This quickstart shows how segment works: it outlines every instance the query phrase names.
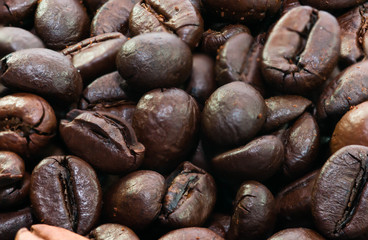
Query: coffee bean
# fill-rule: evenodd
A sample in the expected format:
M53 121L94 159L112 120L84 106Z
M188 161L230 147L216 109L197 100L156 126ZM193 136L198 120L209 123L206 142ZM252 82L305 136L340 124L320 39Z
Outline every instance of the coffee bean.
M172 231L158 239L161 240L166 240L187 239L204 239L219 240L223 240L225 239L218 235L214 232L206 228L194 227L190 227L188 228L183 228Z
M356 6L360 4L361 3L366 2L363 0L346 0L342 1L336 0L298 0L303 4L304 4L312 6L319 9L330 10L347 8Z
M25 165L23 159L16 154L12 152L2 151L0 151L0 189L10 186L22 180L24 176L25 172Z
M98 240L139 240L138 236L129 228L125 226L118 224L107 223L99 226L95 229L90 232L88 236L89 239Z
M32 209L28 207L14 212L10 212L0 213L0 239L5 240L13 240L18 230L25 227L29 227L33 224L33 220L31 210Z
M269 238L267 239L270 240L296 240L294 239L303 240L326 240L321 235L314 231L310 229L304 228L289 228L278 232Z

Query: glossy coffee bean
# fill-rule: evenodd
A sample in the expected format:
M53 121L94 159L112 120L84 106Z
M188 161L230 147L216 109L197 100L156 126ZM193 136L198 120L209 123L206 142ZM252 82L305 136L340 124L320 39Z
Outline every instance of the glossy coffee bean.
M82 236L63 228L53 226L44 224L35 224L37 225L32 225L29 231L27 228L23 228L18 231L14 240L59 240L64 239L83 240L87 240L89 239Z
M216 187L215 182L211 175L199 168L189 162L184 162L172 173L166 178L166 194L163 199L162 210L158 220L164 225L168 226L171 228L177 228L202 226L205 222L214 208L216 200Z
M44 46L42 42L37 36L32 34L32 33L21 28L13 27L0 27L0 59L12 52L14 52L22 49L31 48L43 48Z
M140 170L129 174L122 178L113 186L110 189L105 195L104 200L104 212L106 221L117 223L127 226L135 230L140 230L144 229L156 219L161 211L162 203L161 203L165 193L165 180L163 176L157 172L146 170Z
M268 240L296 240L294 239L303 240L326 240L321 235L314 231L310 229L304 228L290 228L283 230L276 233L274 235L267 239Z
M167 89L156 89L147 93L139 100L133 118L133 127L137 135L138 140L145 146L146 150L143 162L143 167L166 173L171 171L191 153L195 148L197 143L199 130L199 110L196 102L191 96L181 89L173 88Z
M130 124L112 115L95 112L87 112L85 111L70 120L62 120L60 123L59 131L63 140L70 151L76 155L81 157L86 161L96 168L102 171L115 174L130 172L138 168L141 164L144 156L145 148L142 144L138 142L135 134ZM84 142L84 144L79 143Z
M92 240L139 240L138 236L129 228L125 226L118 224L107 223L97 227L88 234L88 238Z
M360 4L361 3L366 2L363 0L342 0L344 1L336 0L299 0L302 4L309 5L316 8L321 9L327 10L342 9L356 6Z
M18 51L8 55L1 60L0 73L0 82L9 88L21 91L25 91L34 93L56 102L60 101L60 104L67 104L77 101L82 91L82 81L81 76L68 58L57 52L47 49L35 48Z
M340 49L340 29L335 17L328 13L323 11L319 11L308 6L294 8L282 17L273 28L268 38L263 51L262 62L262 70L264 78L273 87L281 91L288 93L296 93L305 94L323 84L336 65L338 60ZM329 42L324 40L329 38Z
M14 152L22 156L28 157L35 153L45 146L55 134L57 124L54 112L50 105L42 98L36 95L25 93L17 93L0 98L0 149Z
M246 145L235 149L230 150L215 157L211 160L212 165L218 174L228 180L240 182L251 179L253 180L262 181L266 180L272 176L278 171L282 164L284 159L284 147L282 142L277 136L267 135L255 139L251 141Z
M104 3L97 11L92 21L91 26L91 35L95 36L106 33L119 32L125 35L129 35L129 19L130 13L135 4L139 2L139 0L109 0Z
M202 130L206 137L212 142L220 146L237 146L244 144L255 136L259 131L264 123L266 116L266 106L263 98L256 89L244 82L237 81L235 82L229 83L217 89L206 102L205 106L202 113Z
M122 45L126 40L125 36L119 33L109 33L90 38L88 38L74 45L68 47L62 51L63 54L71 58L74 66L77 68L81 75L85 85L98 77L104 74L109 73L116 70L115 61L117 53L120 49Z
M331 81L324 89L318 101L317 107L317 111L319 118L323 119L328 117L334 119L338 119L348 111L349 111L351 107L359 104L367 100L368 100L368 85L365 80L368 75L368 61L362 61L351 66L347 68Z
M328 238L333 239L351 239L359 237L367 233L368 226L368 222L366 218L367 212L367 177L368 173L367 164L368 147L357 145L351 145L342 148L333 154L327 161L322 168L314 187L312 195L312 211L316 225L320 232Z
M177 87L185 81L190 75L192 67L192 55L188 46L181 40L173 34L165 33L149 33L140 35L133 38L124 43L117 56L116 62L118 71L122 77L126 80L128 85L137 91L144 92L157 88L172 87Z
M25 173L23 179L10 186L3 188L0 189L0 210L19 209L19 207L23 206L27 203L29 202L30 182L30 175L29 173Z
M219 240L223 240L225 239L218 235L214 232L213 231L206 228L194 227L190 227L188 228L183 228L175 230L174 230L159 238L159 240L164 240L193 239L204 239Z
M88 35L90 22L85 9L79 1L73 0L41 0L37 7L35 15L35 28L38 36L43 40L47 47L56 50L61 50L80 41Z
M62 227L80 234L87 234L97 222L101 212L102 198L101 188L95 172L92 167L80 158L73 156L51 156L44 159L34 168L31 178L31 182L30 197L33 211L38 220L43 223L52 225Z
M22 180L24 176L25 172L25 165L23 159L15 153L6 151L0 151L0 189L10 186Z
M132 35L136 35L151 32L173 32L192 49L197 46L202 35L203 31L203 19L198 11L189 0L140 0L133 8L130 14L129 23L129 29Z
M25 227L29 227L32 225L34 221L32 217L31 209L28 207L14 212L10 212L0 213L0 239L5 240L13 240L18 230Z
M0 10L0 25L9 25L7 24L16 25L28 25L30 24L25 24L25 22L30 22L33 17L33 15L37 6L38 2L37 0L3 0L1 1Z
M365 132L368 127L367 123L368 115L368 103L367 101L351 108L351 110L346 113L339 121L336 125L330 141L330 149L331 153L333 153L345 146L352 145L361 145L368 146L368 136L365 134L360 134Z
M274 197L267 187L255 181L247 181L242 184L237 193L234 204L234 212L232 216L230 227L226 237L226 239L232 240L239 239L263 239L271 233L273 229L276 220L275 203Z

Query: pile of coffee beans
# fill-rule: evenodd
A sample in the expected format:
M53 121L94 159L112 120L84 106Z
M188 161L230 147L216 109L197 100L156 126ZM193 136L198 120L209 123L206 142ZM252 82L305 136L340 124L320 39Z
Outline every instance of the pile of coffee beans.
M368 240L368 77L368 2L360 0L27 0L1 0L0 5L0 240L58 240L62 239L127 240L312 240L335 239Z

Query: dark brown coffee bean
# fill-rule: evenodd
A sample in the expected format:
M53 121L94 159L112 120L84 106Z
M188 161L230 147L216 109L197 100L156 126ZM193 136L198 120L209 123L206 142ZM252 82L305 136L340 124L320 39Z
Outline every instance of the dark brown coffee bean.
M30 180L30 175L29 173L25 173L23 179L10 186L3 188L0 189L0 210L6 210L19 208L19 207L24 205L29 202Z
M130 124L111 115L95 112L83 112L70 121L65 119L61 121L59 130L62 138L70 151L76 155L81 157L86 161L96 168L102 171L115 174L130 172L138 168L141 164L144 156L145 148L142 144L138 142L135 134ZM85 144L80 144L82 142Z
M70 57L72 59L73 65L77 68L81 75L85 85L100 76L116 70L115 62L117 53L120 49L122 45L126 40L125 36L119 33L108 33L106 34L98 35L98 36L86 39L74 45L68 47L62 51L63 54Z
M18 51L8 55L1 60L0 71L0 82L10 88L17 90L31 92L37 94L46 98L64 105L77 101L82 91L82 81L81 76L68 58L57 52L47 49L35 48Z
M260 181L266 180L272 176L278 171L284 160L284 147L282 142L277 136L267 135L253 140L246 145L226 152L216 156L211 162L217 173L227 179L239 182L250 179Z
M290 228L283 230L276 233L274 235L267 239L268 240L297 240L295 239L302 240L326 240L321 235L314 231L310 229L304 228Z
M24 25L26 21L27 23L29 20L30 22L33 17L34 12L37 6L38 2L37 0L2 0L0 3L0 25L6 25L10 24L15 25Z
M100 185L95 172L92 167L80 158L72 156L51 156L41 161L33 170L31 178L31 188L30 196L33 212L40 222L56 226L62 227L80 234L87 234L97 222L101 211L102 200L102 195Z
M43 0L39 2L36 10L35 19L35 27L37 34L49 48L56 50L60 50L78 42L88 36L89 31L90 21L85 10L80 2L76 0Z
M217 55L217 52L220 47L229 39L234 36L240 33L246 33L250 34L250 30L245 26L240 24L235 24L237 25L227 25L221 29L222 30L217 31L210 29L209 29L203 33L202 37L201 50L208 54L215 56Z
M188 228L183 228L175 230L174 230L159 238L159 240L168 240L189 239L204 239L219 240L223 240L225 239L218 235L214 232L213 231L206 228L194 227L190 227Z
M118 53L116 61L118 71L122 77L126 80L128 85L137 91L144 92L157 88L172 87L178 87L189 77L192 67L192 55L190 50L186 44L173 34L161 32L162 33L149 33L140 35L133 38L124 43L121 49Z
M254 41L253 37L248 33L240 33L230 38L220 49L216 61L216 81L221 85L223 85L235 81L242 81L251 85L259 91L263 93L263 81L262 79L259 61L263 46L258 42Z
M212 142L220 146L237 146L244 144L255 136L259 131L261 129L266 117L266 106L263 98L256 89L244 82L237 81L235 82L229 83L217 89L206 102L205 106L202 113L202 130L206 137Z
M359 104L367 100L368 100L368 85L366 79L368 76L368 61L362 61L351 66L347 68L330 82L325 88L319 98L317 108L318 117L323 118L331 117L336 119L339 118L348 111L351 107Z
M47 144L51 138L55 135L57 124L54 112L50 105L42 98L36 95L25 93L18 93L16 94L6 96L0 99L0 149L14 152L20 155L29 157L34 154Z
M42 42L37 36L32 34L32 33L21 28L13 27L0 27L0 59L12 52L14 52L22 49L31 48L43 48L44 46Z
M131 125L133 121L133 117L136 109L136 103L123 100L121 101L110 102L100 103L95 105L91 108L87 110L96 111L97 111L101 113L111 114L115 116L119 119L121 119L127 122Z
M340 50L340 29L335 17L328 13L323 11L318 11L308 6L301 6L293 9L283 16L276 24L273 28L268 38L263 51L262 70L264 78L273 87L281 91L288 93L296 93L305 94L309 91L314 90L325 82L327 78L337 64Z
M23 159L15 153L6 151L0 151L0 189L11 186L20 181L23 179L25 172L25 165Z
M35 224L37 225L32 225L29 231L27 228L23 228L18 231L16 236L14 240L59 240L63 239L78 240L88 240L88 239L82 236L63 228L48 225L44 224Z
M106 33L119 32L125 35L129 35L129 18L131 10L134 6L140 0L109 0L104 3L97 11L92 21L91 26L91 35L95 36Z
M125 225L135 230L141 230L145 228L157 218L161 210L162 204L161 203L165 193L165 180L163 176L157 172L146 170L141 170L128 174L120 180L105 194L104 203L104 211L105 217L108 222L113 222Z
M125 226L118 224L107 223L107 224L100 225L100 226L93 230L89 233L88 238L92 240L139 240L138 236L129 228Z
M180 162L184 161L190 152L196 147L199 130L199 110L196 101L188 94L182 90L174 88L168 89L159 89L153 90L145 94L138 102L133 118L133 127L137 135L138 140L144 144L146 151L143 163L144 167L167 173L173 170Z
M280 96L275 96L264 100L267 107L267 115L265 123L263 126L263 130L267 132L279 128L283 125L295 119L305 112L306 109L312 105L311 101L303 97L295 95L284 95Z
M306 112L295 122L289 130L286 141L287 142L285 150L285 159L282 166L284 175L290 178L294 179L302 176L306 173L311 170L317 159L316 158L318 153L319 147L320 137L318 124L314 118L310 113Z
M275 203L272 193L263 185L255 181L247 181L242 184L237 193L235 200L234 209L229 230L226 239L232 240L239 239L263 239L271 233L273 229L276 218Z
M368 167L368 147L357 145L351 145L340 149L331 156L324 165L315 184L312 195L312 211L316 225L320 232L328 238L333 239L353 239L367 233L368 225L368 221L366 217L368 204L367 200L368 194L367 187Z
M91 15L95 15L96 11L105 3L109 0L83 0L83 4L88 10L88 11Z
M13 212L0 213L0 239L5 240L13 240L18 230L25 227L29 227L33 224L33 220L31 212L31 209L28 207L23 209Z
M184 162L172 173L168 177L166 180L166 187L167 189L166 194L163 200L163 204L161 214L159 220L162 224L171 228L177 228L201 226L203 225L209 216L213 209L216 201L216 187L215 182L211 175L199 168L189 162Z
M352 7L356 6L366 1L364 0L342 0L344 1L338 0L300 0L300 1L302 4L309 5L318 9L328 10L341 9Z
M230 226L231 218L231 217L232 216L218 213L215 213L210 217L208 225L208 229L209 229L216 233L220 236L224 238L225 238L226 235Z

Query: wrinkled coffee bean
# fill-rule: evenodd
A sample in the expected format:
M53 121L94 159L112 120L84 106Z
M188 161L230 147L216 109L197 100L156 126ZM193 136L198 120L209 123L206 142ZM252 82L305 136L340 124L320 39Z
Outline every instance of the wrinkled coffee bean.
M80 234L87 234L97 222L100 216L102 201L102 194L100 185L95 172L92 167L80 158L73 156L51 156L44 159L34 168L31 178L31 182L30 197L34 213L38 220L43 223L52 225L62 227Z
M294 239L303 240L326 240L321 235L314 231L310 229L304 228L290 228L283 230L276 233L274 235L267 239L268 240L296 240Z
M84 237L68 230L63 228L48 225L44 224L35 224L37 225L32 225L29 231L27 228L23 228L19 230L14 240L59 240L63 239L82 240L86 240L88 239Z
M82 112L73 119L61 121L59 129L62 138L70 151L74 154L82 158L93 166L102 171L115 174L120 174L130 172L138 168L141 164L144 157L145 148L142 144L138 142L135 133L129 123L112 115L95 112ZM80 144L82 142L85 144Z
M190 50L187 45L173 34L165 33L147 33L135 37L125 42L118 53L116 60L117 68L121 76L126 80L128 85L137 91L144 92L157 88L176 87L180 86L190 75L192 67L192 55Z
M174 228L192 227L197 226L202 226L208 218L214 207L216 200L216 186L214 180L211 175L199 168L189 162L184 162L172 173L166 178L166 186L167 190L163 202L161 215L159 217L159 221L164 225Z
M5 240L13 240L18 230L25 227L29 227L33 224L33 220L31 212L31 208L28 207L23 209L13 212L0 213L0 239Z
M171 32L177 34L179 38L189 45L192 49L197 46L202 35L203 31L203 19L198 11L189 0L140 0L133 8L130 14L129 23L129 29L132 35L136 35L151 32Z
M255 136L261 129L266 117L266 106L263 98L257 90L247 83L236 81L222 86L215 91L206 102L205 106L202 113L202 128L203 132L210 141L220 146L235 146L244 144Z
M367 178L368 172L367 168L368 162L368 147L357 145L351 145L340 149L331 156L324 165L315 184L312 195L312 213L317 227L322 234L331 239L351 239L356 238L366 233L368 228L368 222L366 217L367 213Z
M59 101L64 104L72 103L77 101L82 91L82 81L81 76L68 58L57 52L48 49L36 48L17 51L8 55L1 60L0 71L0 82L11 89L30 92L37 94L53 101Z
M105 195L104 202L104 208L103 212L107 221L117 223L128 226L134 230L141 230L145 228L157 218L161 210L162 204L161 203L165 193L165 180L163 176L157 172L146 170L140 170L129 174L122 178L113 186L110 189Z
M174 230L159 238L159 240L168 240L189 239L204 239L219 240L223 240L225 239L218 235L214 232L213 231L206 228L194 227L190 227L188 228L183 228L175 230Z
M91 231L88 235L88 238L92 240L139 240L138 236L129 228L125 226L119 224L115 224L107 223L109 224L104 224Z
M263 52L262 59L262 70L265 80L273 87L281 91L288 93L296 93L305 94L310 91L314 90L324 82L332 71L337 63L340 50L340 29L335 17L328 13L323 11L318 11L308 6L303 6L292 9L279 20L273 28L267 40Z
M181 89L170 88L168 89L159 89L153 90L145 94L138 102L133 118L133 127L136 133L138 140L146 147L145 157L143 160L143 167L167 173L173 170L180 163L185 160L189 153L195 149L197 143L199 130L199 110L196 102L191 96Z
M79 1L75 0L43 0L38 3L35 15L35 28L38 35L43 41L48 48L56 50L60 50L65 48L80 41L88 36L89 30L90 22L85 9Z
M0 149L14 152L22 156L29 157L45 146L56 133L56 126L57 124L54 112L50 105L42 98L36 95L25 93L15 93L17 94L8 95L0 99Z

